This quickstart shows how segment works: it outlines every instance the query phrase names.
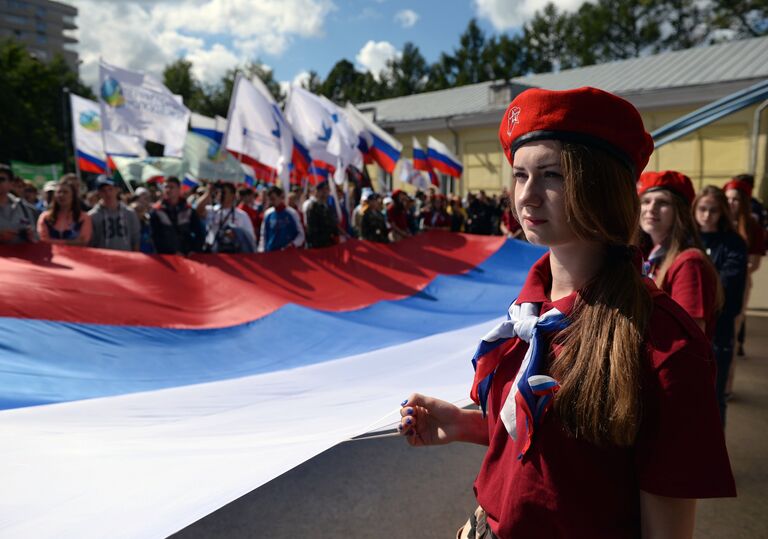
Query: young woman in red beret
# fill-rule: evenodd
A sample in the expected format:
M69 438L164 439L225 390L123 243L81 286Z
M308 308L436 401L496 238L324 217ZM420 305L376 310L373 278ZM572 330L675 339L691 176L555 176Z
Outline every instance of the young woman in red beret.
M700 237L707 254L718 272L723 290L724 302L718 314L713 342L713 348L717 366L716 393L722 422L725 426L726 408L726 386L731 368L734 349L735 321L742 311L746 283L747 265L747 246L742 237L735 231L728 203L723 190L714 186L707 186L695 197L693 204L693 215L698 228Z
M510 103L499 128L503 149L513 168L513 207L529 241L550 249L532 268L506 319L483 338L473 359L475 378L470 394L481 410L462 409L436 398L414 394L402 403L400 430L412 446L465 441L489 446L474 485L479 507L460 531L460 537L478 538L563 537L591 538L692 537L696 498L734 496L735 490L714 395L714 365L710 346L700 329L681 307L641 275L641 260L631 246L638 226L639 204L635 188L639 173L645 166L654 146L635 107L622 99L591 87L559 92L530 88Z
M742 311L736 322L739 332L739 355L744 355L743 346L745 335L744 325L745 321L744 312L748 303L752 285L752 274L759 269L762 258L766 253L766 245L765 231L751 213L751 199L752 187L748 182L735 178L726 183L723 189L730 207L735 229L747 243L748 253L748 275ZM732 381L732 374L727 392L730 393Z
M717 308L722 301L722 292L719 288L717 273L703 250L690 208L695 195L691 180L681 173L669 170L661 172L646 172L641 175L638 184L638 194L640 198L640 244L646 258L645 273L664 291L685 309L711 340L714 335Z

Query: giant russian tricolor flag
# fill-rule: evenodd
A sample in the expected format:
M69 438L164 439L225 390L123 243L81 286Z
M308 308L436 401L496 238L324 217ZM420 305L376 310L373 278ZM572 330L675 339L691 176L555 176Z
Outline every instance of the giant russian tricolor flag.
M433 137L428 136L428 145L427 157L430 164L433 168L447 175L459 178L463 172L463 166L457 157L448 149L446 145Z
M352 241L331 248L248 255L157 256L45 244L0 248L0 329L3 345L0 354L0 463L0 535L4 538L137 538L166 537L345 439L396 424L400 401L415 389L456 402L466 402L473 377L471 358L480 338L502 318L541 250L524 243L500 238L431 232L391 245Z

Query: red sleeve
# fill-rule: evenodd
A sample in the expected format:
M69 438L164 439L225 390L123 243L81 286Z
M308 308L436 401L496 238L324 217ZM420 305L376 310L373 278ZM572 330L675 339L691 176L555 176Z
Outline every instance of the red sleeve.
M716 401L714 382L715 366L708 343L701 336L681 337L681 325L669 318L660 329L669 344L665 343L651 351L651 369L647 375L643 395L643 418L635 448L635 459L639 485L642 490L661 496L684 498L732 497L737 494L728 456ZM676 343L670 336L677 332Z
M715 305L717 286L713 273L704 260L704 255L696 250L690 250L680 254L665 275L663 288L672 298L679 305L693 318L699 318L707 322L713 318Z

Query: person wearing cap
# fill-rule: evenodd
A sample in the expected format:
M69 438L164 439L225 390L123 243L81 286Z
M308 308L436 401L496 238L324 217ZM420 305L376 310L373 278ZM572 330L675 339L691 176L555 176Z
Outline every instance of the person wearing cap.
M723 305L718 314L713 342L714 353L717 364L716 390L722 423L725 424L727 402L726 395L726 388L732 363L734 348L735 322L742 310L747 276L747 247L745 242L735 230L726 197L722 189L711 185L705 187L695 198L693 204L693 213L702 243L720 278L724 299Z
M628 101L595 88L562 91L528 89L516 97L505 112L499 132L503 150L512 167L512 189L515 212L529 242L549 249L532 267L505 320L485 335L472 359L476 375L469 394L480 409L461 409L450 403L415 393L402 402L399 430L414 447L463 441L489 446L474 485L479 506L458 537L577 537L582 538L693 537L696 499L736 495L714 392L714 366L710 344L688 314L641 273L642 259L631 243L636 235L640 209L635 184L654 147L637 111Z
M88 213L92 221L93 231L90 246L98 248L127 251L139 251L141 235L141 225L138 217L134 211L119 200L120 190L116 186L113 180L105 175L99 175L96 184L100 200Z
M638 186L641 207L640 222L640 245L645 258L644 271L657 285L685 309L710 339L714 336L716 312L723 297L716 271L703 250L693 218L691 207L695 194L690 178L678 172L668 170L659 172L646 172L641 175Z
M383 212L382 201L381 197L378 193L370 192L366 198L366 205L362 216L360 228L361 232L361 239L379 243L389 243L387 222Z
M745 311L748 304L752 286L752 276L760 267L762 258L766 252L766 244L765 231L752 214L750 202L752 193L752 185L745 180L734 178L725 184L723 189L727 198L735 228L741 237L746 241L748 250L748 268L747 281L742 312L736 320L736 324L739 329L738 336L738 355L743 356L744 352L743 347L745 339ZM727 392L731 393L732 375Z
M51 207L40 215L37 222L37 230L40 240L44 242L80 246L88 246L92 235L92 222L90 217L82 207L76 188L75 182L69 181L61 181L57 186Z
M147 187L139 186L134 192L130 202L130 207L136 214L139 220L140 226L140 234L139 249L142 253L149 254L156 253L152 239L152 230L150 222L150 213L152 209L151 194Z
M12 169L8 165L0 164L0 244L16 244L36 241L38 238L35 227L39 212L23 199L16 196L11 192L13 177Z
M55 191L56 192L57 182L52 180L46 182L43 187L43 199L41 200L42 206L42 210L48 209L52 204Z

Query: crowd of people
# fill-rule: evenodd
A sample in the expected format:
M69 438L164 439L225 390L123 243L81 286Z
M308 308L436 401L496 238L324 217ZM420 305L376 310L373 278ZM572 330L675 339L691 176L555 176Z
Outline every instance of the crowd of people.
M428 192L417 191L413 197L399 189L384 197L368 187L346 189L325 181L302 189L297 187L288 192L277 186L259 188L223 182L213 182L185 192L182 182L172 176L129 190L107 175L98 176L87 186L74 174L66 174L57 182L47 182L39 194L34 184L14 176L10 167L0 164L0 242L15 243L36 241L158 254L187 254L196 252L237 253L267 252L293 248L320 248L334 245L352 238L383 243L395 242L427 230L437 230L517 237L522 233L508 203L506 194L489 196L483 191L468 194L465 200L446 196L432 189Z

